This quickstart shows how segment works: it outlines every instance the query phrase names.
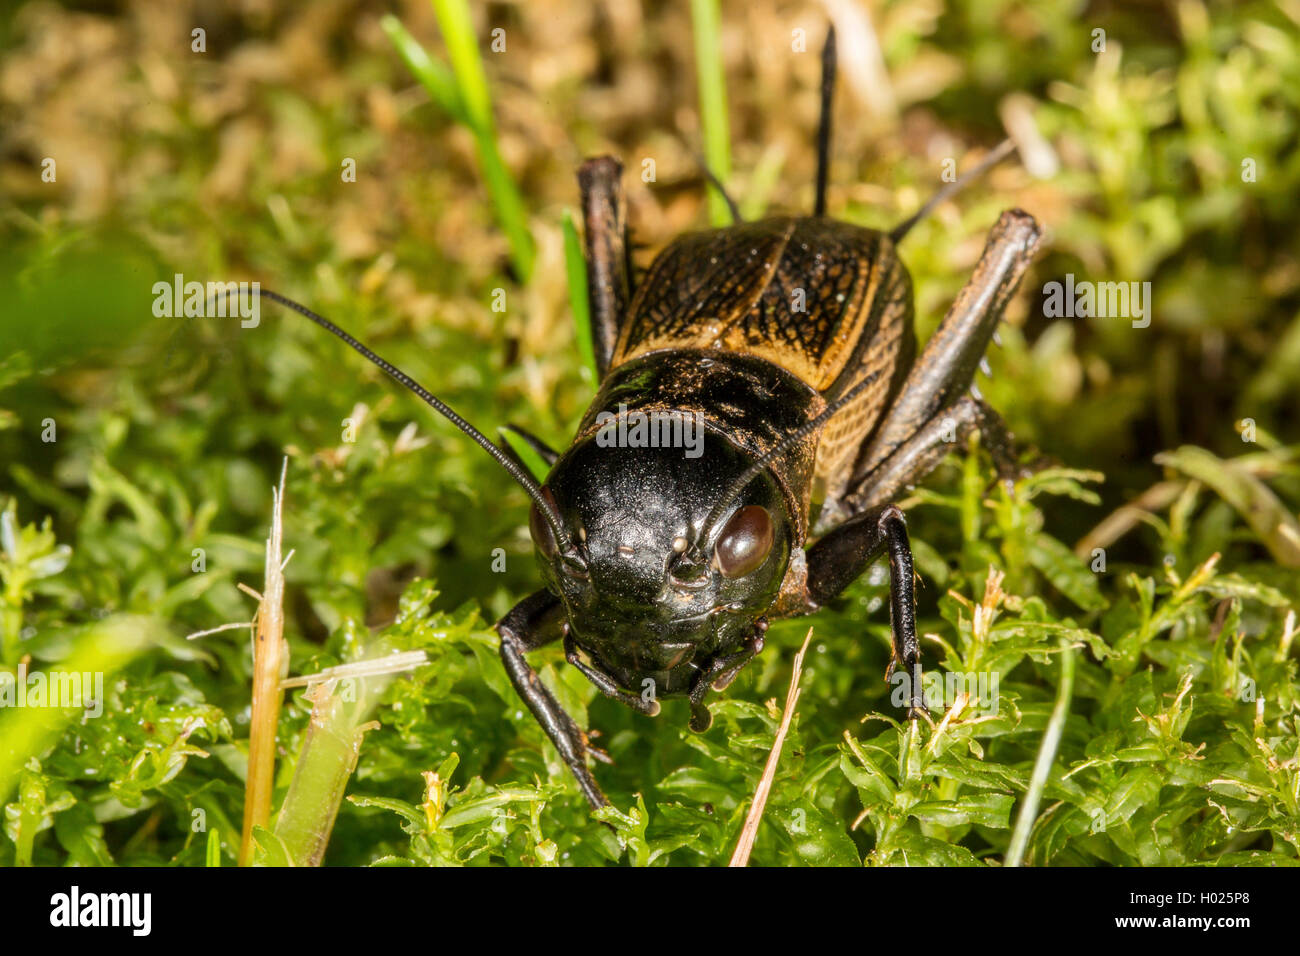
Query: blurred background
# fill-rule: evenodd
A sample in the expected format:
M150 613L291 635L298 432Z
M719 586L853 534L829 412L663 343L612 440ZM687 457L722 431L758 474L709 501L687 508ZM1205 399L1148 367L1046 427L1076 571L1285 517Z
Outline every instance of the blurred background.
M434 57L448 56L428 2L36 2L3 4L0 52L0 497L20 525L43 522L72 549L67 571L35 586L25 604L23 640L123 610L164 619L173 636L249 616L236 582L259 577L271 486L288 455L289 630L302 648L393 619L402 587L416 576L436 579L443 608L474 600L489 620L536 587L523 494L455 432L310 323L266 307L256 330L231 321L154 317L155 281L254 281L304 302L358 335L489 433L513 420L562 447L594 390L578 356L564 271L562 215L579 204L574 170L584 157L609 152L623 160L639 266L676 233L709 225L708 198L696 156L705 150L690 4L644 0L489 2L471 4L502 164L517 186L535 259L525 278L494 213L472 131L417 83L380 22L392 13ZM1068 545L1106 543L1114 563L1194 565L1218 549L1233 560L1274 564L1273 579L1289 582L1300 543L1241 533L1232 504L1187 496L1186 476L1154 456L1189 444L1209 449L1215 462L1242 456L1294 519L1300 490L1291 448L1300 441L1300 0L1084 2L1077 0L828 0L824 3L724 0L716 58L725 80L730 189L750 216L812 208L820 50L828 19L838 25L841 62L829 204L834 216L884 229L907 217L940 185L946 162L965 169L1012 130L1024 149L918 226L901 248L915 283L919 335L929 335L964 282L1000 210L1019 205L1044 223L1047 238L1012 307L980 388L1024 443L1069 466L1105 473L1098 504L1064 498L1042 505L1052 534ZM1044 285L1070 274L1079 280L1152 283L1151 322L1045 316ZM1139 497L1171 515L1088 538L1108 513ZM240 642L173 647L241 674ZM935 522L919 534L941 548L946 531ZM509 556L505 573L489 572L494 548ZM197 547L212 573L191 573ZM1218 489L1212 464L1194 479Z
M357 521L358 561L378 542L427 570L430 551L475 539L452 533L458 514L491 521L491 540L510 538L522 499L486 463L460 453L448 430L374 384L377 375L299 321L273 315L252 335L230 323L153 319L151 285L162 278L253 280L296 297L366 335L488 430L513 417L561 445L592 389L578 374L560 250L560 212L577 204L574 170L583 157L609 151L624 160L640 265L676 232L708 225L697 155L702 149L691 20L687 3L474 3L502 155L522 194L539 264L526 288L516 286L475 158L474 137L413 80L379 25L393 11L419 41L440 54L439 31L428 3L256 3L10 3L0 31L0 227L3 231L0 475L28 512L70 521L80 512L96 460L129 475L142 469L222 504L213 526L234 531L255 516L290 435L299 455L328 455L356 401L385 424L417 419L436 441L418 462L430 480L410 498L338 496L332 521ZM1004 136L1008 118L1030 132L1036 176L1013 160L942 208L902 246L916 284L919 332L928 334L967 275L1000 208L1023 206L1048 228L1044 251L1016 300L984 391L1022 439L1067 464L1106 472L1103 498L1115 506L1160 479L1153 454L1191 442L1228 456L1245 450L1236 422L1251 418L1264 438L1293 439L1300 367L1297 102L1300 98L1300 3L1088 2L724 3L720 34L733 162L727 184L751 214L811 206L820 46L829 14L840 20L842 79L836 110L831 211L853 221L887 228L914 210L939 184L945 160L964 166ZM1139 330L1120 319L1046 318L1041 287L1070 273L1080 280L1152 282L1152 326ZM57 444L40 440L46 417L62 424ZM505 312L491 311L493 289L508 288ZM343 160L355 160L356 182L342 182ZM504 30L505 51L487 48L495 28ZM194 28L205 30L206 52L192 51ZM641 182L644 159L654 160L656 182ZM1090 518L1065 515L1076 538Z

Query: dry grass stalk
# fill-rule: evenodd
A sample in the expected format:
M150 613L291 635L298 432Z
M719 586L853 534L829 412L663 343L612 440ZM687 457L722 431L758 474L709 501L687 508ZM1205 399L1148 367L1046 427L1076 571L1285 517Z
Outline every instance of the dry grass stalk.
M305 687L331 680L355 679L394 674L412 670L428 662L427 652L420 650L414 650L325 668L313 673L287 678L279 682L281 689Z
M1077 557L1088 560L1095 549L1108 547L1151 515L1166 507L1178 498L1189 483L1182 480L1161 481L1152 486L1132 501L1116 509L1076 543L1074 550Z
M288 665L288 648L283 636L284 616L283 612L282 515L287 459L285 459L278 489L273 490L273 508L271 528L266 547L265 580L256 619L248 768L246 781L244 815L239 860L240 865L248 865L252 855L254 826L267 827L270 818L275 765L276 734L282 699L280 680Z
M796 708L800 693L799 685L804 657L813 633L811 626L800 650L794 658L792 674L782 718L761 778L755 792L754 798L729 865L733 867L743 867L748 864L759 826L772 785L786 735Z

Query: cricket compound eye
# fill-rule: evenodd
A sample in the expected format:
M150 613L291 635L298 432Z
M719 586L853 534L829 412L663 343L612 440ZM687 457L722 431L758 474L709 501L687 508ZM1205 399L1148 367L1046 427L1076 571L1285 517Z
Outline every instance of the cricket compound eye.
M722 530L714 550L714 563L723 576L729 579L743 577L761 566L770 553L774 540L774 525L770 514L765 508L755 505L741 507L729 520Z

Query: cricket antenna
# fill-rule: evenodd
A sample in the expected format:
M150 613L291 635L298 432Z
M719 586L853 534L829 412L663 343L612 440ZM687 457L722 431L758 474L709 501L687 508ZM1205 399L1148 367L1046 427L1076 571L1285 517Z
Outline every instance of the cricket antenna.
M826 214L826 196L829 172L832 106L837 66L834 24L828 27L822 54L822 74L820 116L817 138L817 154L818 160L814 216L820 217Z
M694 543L689 550L697 558L713 527L725 516L730 505L741 494L751 481L775 460L801 441L818 430L869 386L879 379L881 372L877 370L863 378L830 404L817 416L788 434L762 455L726 489L706 518Z
M341 340L450 421L462 432L471 438L499 464L525 490L547 522L556 541L559 553L580 561L564 528L562 519L554 505L549 501L536 480L479 431L438 398L406 374L381 357L330 321L302 305L279 294L254 286L259 297L279 304L309 319Z
M1016 143L1009 138L1002 141L978 163L955 181L947 184L936 192L917 212L894 228L889 234L892 241L897 245L913 227L941 203L946 201L971 182L981 176L1016 150Z

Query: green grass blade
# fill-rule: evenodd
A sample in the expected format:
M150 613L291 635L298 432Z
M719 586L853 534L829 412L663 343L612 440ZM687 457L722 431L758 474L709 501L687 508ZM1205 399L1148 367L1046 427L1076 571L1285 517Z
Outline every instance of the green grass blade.
M691 6L701 119L706 164L721 183L726 184L730 174L729 133L724 74L721 59L719 0L691 0ZM715 226L730 223L731 216L724 198L715 188L709 188L710 219Z
M575 325L575 336L579 352L583 361L584 371L590 371L590 381L595 382L598 378L590 319L590 306L588 298L587 271L581 243L571 212L567 208L563 214L562 225L566 271L571 309Z
M207 867L212 868L221 866L221 857L220 838L218 830L216 828L209 830L206 848L206 853L205 862Z
M343 795L356 763L364 734L374 724L361 724L358 712L361 708L349 708L333 684L320 684L307 696L312 702L312 716L292 778L273 831L295 866L320 866Z
M501 227L510 245L511 259L520 281L526 283L532 274L535 252L522 199L502 160L497 143L490 95L467 0L431 0L442 33L468 123L475 134L483 174Z
M435 15L442 33L457 85L458 91L471 127L477 132L491 133L493 129L491 99L467 0L431 0Z
M1075 666L1074 648L1063 640L1060 655L1061 675L1055 704L1042 740L1026 794L1019 812L1003 866L1014 867L1020 866L1037 815L1038 807L1059 747L1072 696Z
M762 218L765 214L773 192L778 185L786 157L784 148L779 144L773 144L764 150L749 174L744 197L739 202L741 213L747 221Z
M510 250L510 257L519 283L528 284L534 268L535 252L532 237L528 227L527 214L520 196L500 155L493 134L477 137L478 150L484 178L495 209L498 224L506 235Z
M527 283L531 276L535 260L535 249L523 200L501 156L497 141L490 94L468 6L465 0L432 0L451 64L450 69L430 56L413 36L392 16L385 17L381 24L402 60L439 106L473 132L482 175L491 200L498 225L507 238L512 266L520 283Z
M79 674L102 674L106 682L136 656L161 643L167 632L166 622L162 618L128 614L116 614L95 623L69 631L72 652L58 663L60 672ZM8 707L0 712L0 805L6 802L17 786L19 776L29 759L39 755L53 743L73 721L81 719L82 714L69 707Z
M461 101L454 75L446 65L433 59L395 16L388 14L381 19L381 26L411 73L423 86L440 108L460 123L469 125L464 105Z
M1278 563L1287 568L1300 568L1300 524L1290 510L1265 483L1232 460L1220 458L1208 450L1194 446L1185 446L1172 451L1162 452L1153 457L1156 463L1174 469L1209 486L1226 502L1234 508L1254 531Z

